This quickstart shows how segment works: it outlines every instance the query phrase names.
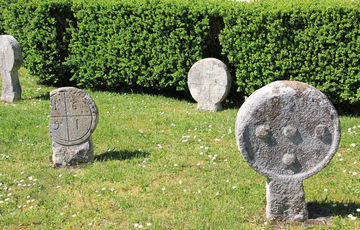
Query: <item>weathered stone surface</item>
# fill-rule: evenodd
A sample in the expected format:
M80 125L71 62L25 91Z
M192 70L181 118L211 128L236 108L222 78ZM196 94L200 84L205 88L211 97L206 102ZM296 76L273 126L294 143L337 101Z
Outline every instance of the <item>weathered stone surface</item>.
M50 94L51 111L49 127L50 131L50 135L53 140L53 161L55 166L70 165L87 162L93 160L93 146L91 138L91 134L95 129L98 122L98 110L96 105L88 93L73 87L65 87L54 90Z
M340 124L337 112L326 96L315 88L304 83L293 81L276 81L254 92L244 103L239 110L236 122L236 138L238 146L244 158L253 169L268 178L267 187L267 217L272 220L279 219L290 221L303 221L308 218L302 181L323 169L330 161L336 152L340 141Z
M227 68L225 64L219 60L214 58L207 58L199 61L194 64L191 68L188 74L188 85L190 92L192 96L198 103L197 109L200 110L213 111L217 111L222 109L221 102L225 99L228 94L230 90L231 84L231 77Z
M5 101L10 102L21 99L21 90L20 83L18 77L18 70L21 66L22 60L21 50L17 41L15 38L9 35L0 35L0 70L2 78L2 85L1 100Z
M86 140L86 141L80 144L68 146L59 144L53 141L52 144L53 154L52 158L54 166L57 167L61 167L75 165L82 163L92 162L94 159L94 147L93 142L91 136Z
M268 179L266 186L266 196L267 202L266 213L268 220L273 220L278 219L293 222L302 222L308 219L308 212L305 200L305 194L303 186L302 180L283 179L279 180L275 179Z

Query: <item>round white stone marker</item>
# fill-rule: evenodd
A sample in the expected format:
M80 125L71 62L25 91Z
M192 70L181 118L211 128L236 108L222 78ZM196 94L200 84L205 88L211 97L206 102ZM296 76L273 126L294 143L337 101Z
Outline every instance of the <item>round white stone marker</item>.
M213 58L207 58L199 61L194 64L191 68L188 74L188 86L191 94L195 101L199 102L197 108L199 110L213 111L217 111L222 109L221 103L227 96L230 90L231 84L231 77L227 68L225 64L221 61L217 59Z
M1 99L8 102L12 102L16 100L21 100L21 88L20 83L18 77L18 70L21 66L22 62L22 56L20 47L16 39L10 35L0 35L0 70L2 78L2 86Z
M53 159L55 166L60 165L70 165L87 162L93 160L93 145L91 137L92 132L94 131L98 122L98 110L95 103L88 93L73 87L65 87L54 90L50 94L51 112L49 125L50 135L53 140Z
M323 169L330 161L336 152L340 141L340 124L337 112L327 97L317 89L307 84L294 81L276 81L254 92L244 103L239 110L236 121L235 135L239 149L247 163L255 170L268 178L267 185L267 218L272 219L280 219L292 221L303 221L308 218L302 181Z

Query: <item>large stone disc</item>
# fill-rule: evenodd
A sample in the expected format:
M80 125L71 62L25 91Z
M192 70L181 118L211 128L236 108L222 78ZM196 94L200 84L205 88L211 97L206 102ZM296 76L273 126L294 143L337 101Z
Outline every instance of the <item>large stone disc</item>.
M53 141L59 144L70 146L82 143L87 140L95 129L98 121L98 110L95 103L88 93L73 87L64 87L53 91L50 93L51 111L49 127L50 131L50 136L52 137Z
M314 87L304 83L293 81L276 81L254 92L244 103L239 110L237 115L235 133L238 146L244 158L253 169L265 176L269 178L278 178L302 180L315 174L325 167L330 161L336 152L340 141L340 123L337 112L332 104L326 96Z
M219 104L225 99L229 92L231 84L231 77L227 68L225 64L221 61L217 59L213 58L207 58L199 61L194 64L191 68L188 74L188 85L190 92L192 96L198 103L205 104Z
M5 71L9 72L12 71L16 71L21 67L22 61L22 56L20 47L17 41L13 36L9 35L0 35L0 71Z

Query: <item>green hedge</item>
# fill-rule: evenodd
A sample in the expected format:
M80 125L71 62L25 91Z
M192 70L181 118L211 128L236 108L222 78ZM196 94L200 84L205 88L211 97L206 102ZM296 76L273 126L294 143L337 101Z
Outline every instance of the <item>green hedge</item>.
M226 28L221 32L220 39L224 54L226 54L231 64L236 71L236 83L240 92L249 95L255 90L273 81L286 79L306 82L316 87L323 92L336 104L354 104L360 102L360 24L359 3L344 1L318 1L314 0L308 1L302 0L278 1L269 1L257 2L246 8L233 6L225 18Z
M135 0L125 0L121 1L96 1L76 2L72 9L75 14L76 25L72 30L72 38L70 46L70 56L67 63L73 67L74 71L73 79L82 87L96 88L100 87L109 88L118 88L127 85L134 85L162 89L171 87L183 91L186 87L187 73L193 63L205 56L208 44L210 27L210 16L207 9L208 4L199 4L193 1Z
M4 17L4 13L8 5L8 4L7 0L0 0L0 35L4 34L5 32L4 22L5 18Z
M287 79L303 81L315 86L329 96L334 103L349 105L360 104L360 62L358 56L360 52L360 1L332 0L265 0L252 3L227 1L191 0L87 0L0 0L0 8L3 12L0 17L0 29L18 39L23 50L25 67L45 83L69 84L70 81L80 87L93 88L114 89L138 86L159 89L187 90L186 83L187 72L193 63L202 58L217 57L225 62L236 79L233 85L243 97L249 95L255 90L275 80Z
M24 64L31 74L39 77L42 83L55 84L67 84L71 76L69 67L65 64L65 60L68 55L68 47L70 36L69 25L68 20L73 18L73 14L71 10L72 2L67 0L37 0L33 1L29 0L13 0L8 8L4 10L4 22L5 32L15 37L18 41L23 52Z

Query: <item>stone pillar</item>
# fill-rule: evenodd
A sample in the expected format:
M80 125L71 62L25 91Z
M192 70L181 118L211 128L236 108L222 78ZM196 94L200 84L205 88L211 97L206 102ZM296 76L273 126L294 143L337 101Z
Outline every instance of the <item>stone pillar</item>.
M222 110L221 102L226 98L230 90L231 84L231 77L227 68L225 64L219 60L214 58L207 58L199 61L194 64L191 68L188 74L188 85L190 92L192 96L198 103L197 108L198 110L213 111L217 111Z
M307 84L294 81L276 81L254 92L244 103L239 110L236 121L235 134L239 149L247 163L256 171L267 177L266 195L267 201L266 215L269 220L279 220L291 222L301 222L308 219L308 212L305 200L305 194L303 186L303 180L321 171L330 161L336 152L340 141L340 121L336 110L327 97L317 89Z
M8 102L12 102L16 100L21 100L21 90L20 83L18 77L18 70L21 66L22 60L21 50L17 41L15 38L9 35L0 35L0 70L2 78L2 84L1 99Z
M80 163L85 163L93 161L94 157L94 146L91 135L97 126L98 120L98 110L95 103L88 93L73 87L63 87L50 92L51 113L49 126L50 132L50 136L53 141L52 145L53 153L53 163L55 167L76 165Z
M303 185L302 180L276 180L268 179L266 186L266 197L267 201L266 214L269 220L279 219L284 220L289 220L292 222L302 222L308 219L308 213L306 204L305 199L305 194Z

